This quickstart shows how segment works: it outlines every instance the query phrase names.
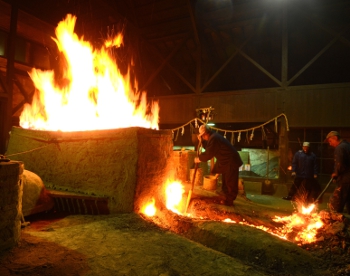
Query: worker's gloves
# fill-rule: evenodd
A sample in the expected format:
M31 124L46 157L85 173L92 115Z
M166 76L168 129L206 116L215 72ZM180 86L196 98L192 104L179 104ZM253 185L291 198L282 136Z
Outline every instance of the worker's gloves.
M317 177L316 173L315 175L314 173L314 179L318 178Z
M293 171L291 174L292 177L295 177L296 175L295 171L294 173Z
M195 163L200 163L201 162L198 157L195 157L194 160Z

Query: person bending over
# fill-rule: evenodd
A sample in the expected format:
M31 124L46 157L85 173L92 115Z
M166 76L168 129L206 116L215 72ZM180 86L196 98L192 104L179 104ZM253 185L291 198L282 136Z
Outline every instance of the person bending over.
M239 168L243 163L239 154L232 144L224 137L217 133L212 131L206 124L200 125L198 139L202 140L202 145L205 150L199 156L194 159L196 163L202 162L206 162L214 157L216 158L215 164L211 172L213 174L222 174L222 191L224 194L224 198L221 203L228 206L232 206L233 202L236 198L238 194Z

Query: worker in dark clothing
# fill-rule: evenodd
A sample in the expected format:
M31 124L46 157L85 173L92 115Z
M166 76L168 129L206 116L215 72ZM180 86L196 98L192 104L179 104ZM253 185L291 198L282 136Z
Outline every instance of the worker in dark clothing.
M310 142L304 142L302 149L295 153L293 157L292 164L292 177L295 177L294 182L292 186L289 191L288 196L282 198L288 200L297 200L302 202L311 203L316 199L319 194L321 190L320 186L317 180L318 172L318 168L316 160L316 155L310 151Z
M232 206L233 202L236 198L238 194L239 168L243 163L239 154L230 142L225 138L221 135L215 132L211 131L207 125L200 125L198 139L202 140L202 144L205 151L195 158L196 163L202 162L206 162L214 157L216 158L216 162L211 172L213 174L222 174L222 191L224 195L224 198L221 203L228 206Z
M350 143L342 139L339 133L335 131L332 131L328 133L324 142L327 142L330 146L335 148L334 153L334 169L332 174L332 178L336 181L336 187L329 201L329 207L331 211L339 212L339 213L343 212L345 205L347 210L350 215Z

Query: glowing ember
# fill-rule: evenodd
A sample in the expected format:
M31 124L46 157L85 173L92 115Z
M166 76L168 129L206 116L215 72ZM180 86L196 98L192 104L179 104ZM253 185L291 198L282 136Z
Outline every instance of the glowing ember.
M223 222L230 223L236 223L236 221L229 219L231 218L227 218L223 220Z
M318 229L320 229L324 224L321 219L321 216L316 213L317 212L312 213L316 205L313 204L306 208L306 207L302 206L303 213L295 213L290 216L284 217L280 217L276 216L273 220L277 222L281 222L285 224L281 230L280 235L284 236L288 236L294 234L295 236L294 240L303 244L315 242Z
M103 129L111 129L129 127L140 127L158 129L158 116L159 110L158 103L147 104L146 92L138 93L136 82L131 86L129 74L122 76L115 61L104 46L99 50L94 50L90 43L79 38L74 32L76 17L68 15L65 20L60 22L56 29L56 37L55 41L66 63L60 80L53 71L43 71L35 68L30 72L30 76L36 88L36 92L31 105L26 104L20 118L20 127L42 130L55 130L69 131ZM115 39L106 42L105 47L122 44L122 36L118 35Z
M324 224L321 219L321 216L316 213L315 209L315 204L311 204L309 207L301 206L300 207L301 212L296 212L290 216L282 217L276 216L272 221L283 223L283 227L272 229L263 225L254 225L244 220L237 222L229 218L221 220L222 222L235 224L236 223L243 225L252 227L261 230L285 240L289 240L304 244L315 242L318 229L320 229ZM179 215L183 215L180 210L182 210L182 199L184 192L184 187L180 182L168 180L165 186L166 205L167 209ZM205 219L202 217L197 217L193 214L187 214L187 216L199 219ZM152 204L154 208L154 198L153 203L146 206L144 209L143 214Z
M151 217L155 215L156 211L155 202L155 200L156 199L152 198L151 202L145 205L145 206L141 212L147 216Z
M182 196L184 192L184 188L182 184L180 182L174 181L173 182L169 181L166 185L166 207L173 212L178 214L182 213L178 210L181 210Z
M315 206L315 204L311 204L311 205L307 207L303 206L302 207L302 214L309 214L314 210Z

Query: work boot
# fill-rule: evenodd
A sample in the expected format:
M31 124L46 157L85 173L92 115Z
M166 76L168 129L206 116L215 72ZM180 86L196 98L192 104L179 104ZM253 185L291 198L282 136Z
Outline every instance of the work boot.
M287 195L289 196L282 197L282 199L287 200L292 200L293 198L294 197Z

